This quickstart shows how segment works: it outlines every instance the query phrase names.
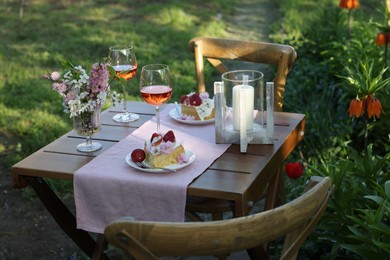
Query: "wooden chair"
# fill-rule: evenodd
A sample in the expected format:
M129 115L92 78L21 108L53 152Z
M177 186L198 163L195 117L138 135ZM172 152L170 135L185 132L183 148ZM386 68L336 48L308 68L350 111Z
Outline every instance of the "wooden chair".
M198 91L202 92L206 91L204 73L204 57L222 74L228 71L227 65L223 63L228 60L243 61L262 64L274 65L276 69L274 80L275 90L275 111L282 111L284 93L286 85L286 78L296 60L297 56L296 52L293 47L286 45L264 42L258 42L216 38L201 37L197 37L190 40L189 45L190 50L194 52L195 64L195 69Z
M243 61L261 64L266 64L275 66L276 70L274 80L275 92L274 90L275 111L282 111L284 94L287 76L296 60L297 55L293 47L286 45L272 43L262 42L244 41L228 39L201 37L190 39L189 46L190 50L194 52L195 62L195 69L198 91L202 92L206 91L204 72L204 59L206 59L222 74L230 70L226 66L227 61ZM231 202L217 199L212 200L197 198L189 198L186 214L191 219L195 221L203 220L198 213L211 213L213 221L223 219L223 214L232 210ZM275 170L275 181L279 186L273 187L268 193L278 193L282 191L282 174L283 170L281 166L279 169ZM267 201L264 209L269 209L273 207L276 201Z
M328 200L332 192L333 186L330 178L312 177L303 195L288 203L271 210L243 217L233 219L207 222L190 222L180 223L135 221L129 218L122 219L111 223L105 228L104 234L108 243L123 250L127 258L133 257L137 259L157 259L162 256L191 256L222 255L237 251L256 248L266 242L285 236L283 248L280 259L296 259L299 249L310 234L321 217L327 206Z

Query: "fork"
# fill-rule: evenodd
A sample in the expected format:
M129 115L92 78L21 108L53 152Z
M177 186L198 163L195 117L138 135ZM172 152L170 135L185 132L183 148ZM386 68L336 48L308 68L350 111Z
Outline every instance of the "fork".
M175 171L177 170L168 168L160 167L151 167L147 165L142 162L133 162L139 167L145 169L158 169L165 170L171 172L177 172Z

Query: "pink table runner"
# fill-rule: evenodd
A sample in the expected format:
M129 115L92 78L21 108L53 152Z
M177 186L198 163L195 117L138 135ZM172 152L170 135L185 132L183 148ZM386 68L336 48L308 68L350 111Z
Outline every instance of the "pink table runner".
M138 171L127 164L125 160L126 155L136 148L143 148L144 140L149 139L156 128L155 118L147 122L131 134L78 170L74 177L74 189L76 208L77 227L91 232L103 233L105 227L111 222L125 216L131 216L138 220L145 220L179 222L184 220L187 186L202 173L221 155L226 151L230 144L215 144L215 129L214 124L202 125L188 125L179 123L169 117L169 111L175 107L169 104L161 113L161 132L166 132L171 129L175 132L177 141L181 142L186 150L192 151L197 156L193 163L175 173L149 173Z

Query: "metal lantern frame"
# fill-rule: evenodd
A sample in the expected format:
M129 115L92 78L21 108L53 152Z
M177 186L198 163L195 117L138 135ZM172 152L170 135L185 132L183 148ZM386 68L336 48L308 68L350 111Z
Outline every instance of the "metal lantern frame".
M240 151L246 154L248 144L274 144L274 82L267 82L265 88L262 79L259 86L254 86L254 94L249 97L253 97L253 102L255 105L252 111L246 111L245 103L248 103L247 96L245 96L245 86L236 91L233 98L240 99L241 102L234 102L231 100L233 93L231 93L232 89L227 89L223 81L214 82L214 95L215 117L215 125L216 143L231 143L240 144ZM226 73L239 73L244 75L244 79L240 81L250 86L252 81L245 76L246 71L232 71ZM253 114L253 124L249 124L251 128L247 129L247 118L245 114L249 113ZM225 72L221 77L226 78ZM233 111L235 116L233 121ZM235 113L239 110L239 114Z

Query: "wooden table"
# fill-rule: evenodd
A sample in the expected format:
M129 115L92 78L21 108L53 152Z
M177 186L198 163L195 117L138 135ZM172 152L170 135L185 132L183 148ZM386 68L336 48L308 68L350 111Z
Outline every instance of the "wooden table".
M256 145L250 144L246 154L241 154L239 145L233 145L202 174L188 186L188 195L210 198L215 198L234 201L236 217L248 214L254 202L258 200L268 184L266 200L266 209L273 208L279 193L281 174L280 167L283 162L303 138L305 120L305 116L301 114L285 113L275 113L275 143L271 145ZM79 153L74 147L84 140L72 130L66 134L29 156L12 167L13 180L15 188L23 188L30 185L56 221L71 239L90 257L94 258L102 252L103 242L102 238L96 242L88 232L76 228L76 221L74 216L46 183L44 179L46 178L72 181L74 172L136 129L155 115L154 107L142 102L129 102L130 111L140 114L140 118L137 122L125 123L117 123L112 120L112 116L119 111L107 110L102 113L102 131L92 137L97 140L104 146L101 150L91 153Z

